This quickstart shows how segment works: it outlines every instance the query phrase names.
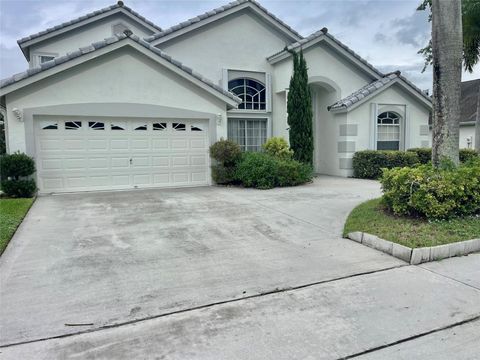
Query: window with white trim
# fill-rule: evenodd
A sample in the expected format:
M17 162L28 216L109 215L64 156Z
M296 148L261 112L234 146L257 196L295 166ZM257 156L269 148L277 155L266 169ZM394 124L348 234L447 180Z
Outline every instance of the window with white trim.
M230 118L228 121L228 139L233 141L240 145L242 151L261 151L262 145L266 142L267 136L267 119L240 119Z
M234 94L242 99L242 103L238 107L238 109L251 110L266 110L266 90L265 85L257 80L249 78L239 78L228 81L228 90Z
M401 133L400 124L400 116L393 112L383 112L377 116L377 150L400 150L400 137Z
M41 64L55 59L55 56L43 55L39 55L38 58L38 63Z

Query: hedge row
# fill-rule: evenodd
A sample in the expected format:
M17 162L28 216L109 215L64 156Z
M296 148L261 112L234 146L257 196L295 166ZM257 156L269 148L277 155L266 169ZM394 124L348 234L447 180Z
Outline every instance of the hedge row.
M408 168L409 167L385 170L380 181L384 192L383 202L392 212L398 215L417 216L433 220L464 216L471 216L480 214L480 159L474 159L455 168L434 169L431 164Z
M353 164L354 177L358 178L373 179L379 179L382 175L382 169L390 169L398 167L410 167L421 164L429 164L431 160L431 148L413 148L406 151L384 151L368 150L356 152L353 158ZM460 162L465 163L472 159L479 158L480 156L475 150L469 149L460 149Z
M419 158L419 162L422 164L426 164L430 163L432 154L432 149L430 148L412 148L407 150L409 152L415 152ZM460 162L464 163L474 158L476 158L480 156L478 152L477 152L473 149L460 149L459 152L459 156Z
M368 150L364 151L360 151L355 153L353 157L353 163L354 177L358 178L373 179L378 179L382 174L382 169L385 168L389 169L397 167L405 167L412 166L419 163L419 158L416 153L412 152L394 151L383 151Z

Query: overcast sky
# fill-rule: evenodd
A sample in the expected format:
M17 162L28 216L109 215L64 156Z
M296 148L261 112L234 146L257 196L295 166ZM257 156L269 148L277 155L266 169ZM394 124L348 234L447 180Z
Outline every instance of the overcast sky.
M330 33L350 47L364 58L384 72L400 69L404 75L422 89L431 89L431 68L422 74L423 60L417 51L426 44L430 36L430 27L427 21L427 13L414 11L421 0L261 0L260 3L299 32L305 36L324 27L328 28ZM20 38L115 3L111 0L0 0L0 79L15 73L23 71L27 68L27 63L15 41ZM124 0L125 4L163 28L168 27L228 2L219 0ZM480 66L477 65L473 74L464 73L463 80L480 78Z

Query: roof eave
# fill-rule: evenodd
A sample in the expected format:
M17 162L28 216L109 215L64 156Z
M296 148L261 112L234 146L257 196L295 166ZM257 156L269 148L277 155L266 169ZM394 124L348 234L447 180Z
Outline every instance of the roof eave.
M165 67L183 77L188 79L195 84L209 93L225 102L231 108L236 108L241 103L241 99L232 94L231 97L224 94L210 80L206 79L202 80L198 79L197 75L193 70L187 71L185 66L175 61L167 61L164 57L172 58L165 55L159 55L160 49L153 50L149 48L149 44L141 40L137 40L127 37L123 37L118 40L103 47L83 54L72 59L38 72L32 75L21 79L0 89L0 97L36 82L40 81L48 77L61 72L81 63L101 56L107 53L128 45L132 46L146 55L152 58L161 59ZM153 56L155 53L156 57Z
M415 96L418 99L428 108L431 109L432 105L431 101L427 100L424 96L418 93L418 91L409 84L400 78L396 78L375 91L369 94L360 100L356 102L350 106L343 105L342 107L336 108L330 108L329 111L334 113L349 112L354 110L370 99L376 96L382 92L386 90L395 84L399 84L408 90L408 92Z

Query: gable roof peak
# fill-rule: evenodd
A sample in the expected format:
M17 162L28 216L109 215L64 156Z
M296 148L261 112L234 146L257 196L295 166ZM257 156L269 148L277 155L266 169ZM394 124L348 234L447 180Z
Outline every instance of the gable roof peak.
M147 24L158 31L162 31L161 27L158 26L144 17L127 6L125 6L123 1L118 1L117 3L109 6L86 14L77 18L64 22L60 24L22 38L17 41L18 45L22 46L25 42L36 39L42 36L69 26L74 25L83 21L114 10L121 8L125 10L138 19Z
M145 38L146 41L151 42L162 38L175 32L206 20L217 15L220 16L225 15L225 12L245 4L253 8L256 8L268 18L270 19L286 32L289 34L292 39L299 40L303 38L298 32L270 12L264 7L254 0L235 0L225 5L211 10L187 20L179 23L164 30Z

